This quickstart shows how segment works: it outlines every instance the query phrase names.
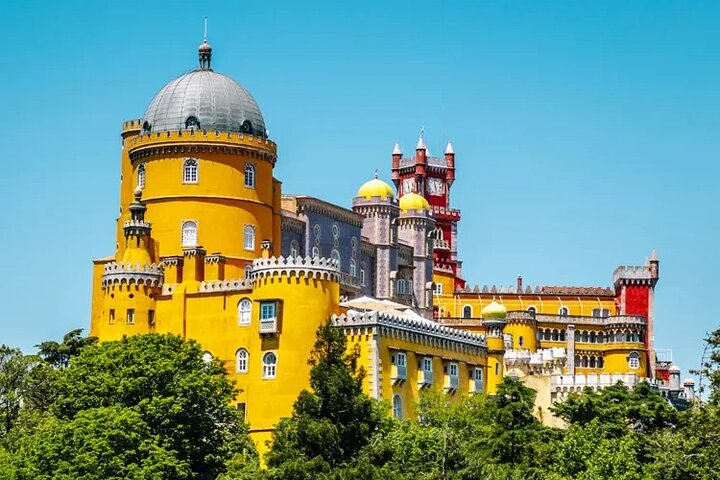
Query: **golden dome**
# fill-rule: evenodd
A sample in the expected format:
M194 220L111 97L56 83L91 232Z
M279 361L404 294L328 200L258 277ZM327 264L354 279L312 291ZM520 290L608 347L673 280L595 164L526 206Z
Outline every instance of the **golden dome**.
M494 299L493 301L482 309L481 315L484 320L505 320L507 314L507 310L505 306L496 302Z
M376 177L364 183L358 190L357 197L363 197L369 200L372 197L380 197L384 199L394 197L394 193L391 187L386 183Z
M411 209L418 210L418 211L425 210L431 211L431 208L427 200L422 196L416 193L412 192L404 195L399 199L399 207L402 212L406 212Z

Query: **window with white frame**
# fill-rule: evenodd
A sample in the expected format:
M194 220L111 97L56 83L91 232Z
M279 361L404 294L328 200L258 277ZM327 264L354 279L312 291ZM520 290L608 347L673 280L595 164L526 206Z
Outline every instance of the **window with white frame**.
M451 363L449 364L448 365L448 372L449 376L453 377L457 377L458 376L459 368L457 363Z
M290 257L294 258L299 256L300 255L299 246L299 242L296 240L292 240L290 243L290 253L289 251Z
M443 290L442 285L441 283L434 283L433 286L433 293L436 295L441 295Z
M246 298L242 298L238 303L238 325L249 325L251 322L252 306L252 302Z
M255 250L255 227L251 225L244 225L244 232L243 245L245 250Z
M277 357L274 352L266 352L263 356L262 360L263 366L263 378L276 378Z
M350 260L349 269L349 273L352 277L356 277L357 275L357 264L355 260L353 259Z
M183 183L190 184L198 183L198 163L197 159L191 158L186 158L183 164Z
M592 316L595 317L600 317L604 318L609 316L609 309L601 308L594 308L592 312Z
M247 350L241 347L236 353L236 373L248 373L248 366L249 354Z
M267 320L271 320L276 318L277 310L276 306L276 302L261 302L260 307L260 321Z
M137 186L141 188L143 190L145 186L146 172L144 164L140 164L138 168L137 175Z
M398 419L402 419L403 417L403 410L402 399L400 395L396 394L393 397L393 416Z
M401 278L397 280L396 289L397 294L405 294L406 292L406 280Z
M561 316L568 316L569 312L568 308L564 306L563 306L559 308L558 314Z
M395 356L395 364L399 367L405 367L406 365L406 353L402 352L398 352Z
M473 371L473 379L478 382L482 382L483 380L483 371L481 367L475 367Z
M365 275L366 275L365 270L366 269L362 268L360 270L360 282L361 286L365 286L366 282Z
M472 312L473 314L472 308L473 307L469 305L465 305L463 308L462 313L462 317L466 319L472 318Z
M255 166L251 163L246 163L244 171L244 184L246 188L255 188Z
M182 232L181 239L183 247L190 246L197 246L197 223L194 221L186 221L182 223Z
M129 325L133 325L135 322L135 309L130 308L132 309L127 309L126 314L126 323Z
M537 308L534 306L529 306L526 311L532 315L536 315L537 311Z
M247 265L244 269L244 271L245 279L248 280L252 279L252 276L253 268L251 265Z
M636 352L632 352L628 357L628 364L629 368L634 369L638 369L640 366L640 355Z
M432 373L433 369L433 365L432 358L428 357L424 357L422 360L422 370L425 372Z
M315 258L319 258L320 256L320 251L319 247L315 246L312 249L312 257Z

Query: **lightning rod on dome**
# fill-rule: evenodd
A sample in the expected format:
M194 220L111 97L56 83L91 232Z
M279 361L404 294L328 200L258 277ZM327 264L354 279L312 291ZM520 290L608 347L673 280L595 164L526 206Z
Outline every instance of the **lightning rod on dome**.
M203 40L206 44L207 40L208 22L208 18L206 15L204 18L204 31Z

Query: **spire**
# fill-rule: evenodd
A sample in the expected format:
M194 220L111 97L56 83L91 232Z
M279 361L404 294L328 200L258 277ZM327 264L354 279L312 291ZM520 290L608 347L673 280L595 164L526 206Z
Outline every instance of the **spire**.
M427 150L427 147L425 146L423 137L424 133L424 127L421 127L421 130L418 142L416 148L416 150L424 149Z
M402 155L402 151L400 146L399 141L396 141L395 145L393 149L392 155Z
M207 42L207 17L205 17L203 43L198 47L199 61L199 68L202 70L211 70L211 63L212 49L211 45Z
M374 178L377 179L378 179L378 170L376 169L374 173Z
M656 251L657 250L653 249L652 252L650 259L651 262L655 262L659 261L659 260L657 256Z
M445 152L445 154L450 154L454 155L455 151L454 153L453 147L451 143L452 142L448 142Z

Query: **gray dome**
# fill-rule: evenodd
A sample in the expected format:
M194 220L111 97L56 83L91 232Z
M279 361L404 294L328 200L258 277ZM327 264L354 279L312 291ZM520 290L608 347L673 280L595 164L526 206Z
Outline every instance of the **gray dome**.
M229 77L202 68L182 75L164 86L152 99L143 118L143 131L147 132L174 131L191 129L213 131L238 132L267 137L263 117L257 104L249 92Z

